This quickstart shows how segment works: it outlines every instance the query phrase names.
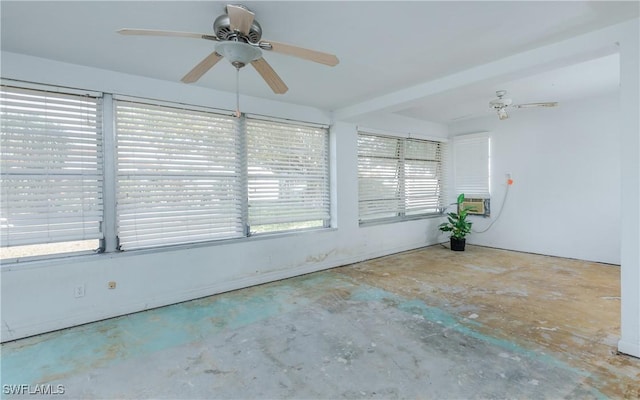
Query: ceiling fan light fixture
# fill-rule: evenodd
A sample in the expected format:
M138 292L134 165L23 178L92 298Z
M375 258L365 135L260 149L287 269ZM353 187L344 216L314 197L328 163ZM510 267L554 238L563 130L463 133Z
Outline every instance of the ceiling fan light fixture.
M246 43L233 41L220 42L216 47L216 52L231 62L232 65L237 68L241 68L255 60L261 58L262 54L260 49Z
M498 116L500 120L504 120L509 118L508 113L507 113L505 108L503 107L498 109L497 110Z

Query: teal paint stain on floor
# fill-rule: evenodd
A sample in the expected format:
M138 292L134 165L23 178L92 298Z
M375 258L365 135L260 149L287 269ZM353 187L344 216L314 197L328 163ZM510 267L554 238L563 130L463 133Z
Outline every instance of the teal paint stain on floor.
M118 361L151 353L193 342L207 336L249 325L276 315L289 312L305 305L326 293L322 288L330 284L333 288L354 286L349 282L325 275L318 274L294 278L289 280L208 297L54 332L3 344L0 359L2 367L2 382L16 384L40 384L58 380L70 374L108 365Z

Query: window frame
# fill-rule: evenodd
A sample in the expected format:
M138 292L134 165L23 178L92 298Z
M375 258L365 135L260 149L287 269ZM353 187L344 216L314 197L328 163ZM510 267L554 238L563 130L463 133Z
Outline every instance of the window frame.
M358 141L358 218L359 226L364 226L431 218L441 216L446 206L446 185L447 181L446 166L448 150L446 140L429 139L418 137L402 136L385 133L380 133L359 129L357 133ZM363 184L362 165L361 161L366 158L397 160L396 174L397 182L397 207L394 211L390 208L384 211L385 214L395 213L393 216L369 217L363 211L362 203L366 201L374 202L379 199L371 199L363 200L362 184ZM435 179L437 180L435 196L438 203L433 211L418 213L406 213L411 210L407 203L408 199L407 170L407 160L420 161L430 161L436 163ZM397 148L395 157L383 156L378 156L362 153L361 139L364 137L379 138L383 140L395 140ZM436 146L436 159L418 159L407 156L407 143L418 142ZM386 173L390 178L390 170Z
M245 235L243 216L244 170L242 159L243 144L238 120L232 116L211 111L116 97L114 101L114 120L116 179L116 230L118 250L125 251L241 238Z
M73 211L76 216L54 213L46 216L59 219L60 223L48 224L46 240L30 239L2 247L3 252L11 249L19 254L2 259L2 263L11 263L26 260L36 260L82 254L92 254L104 251L105 228L104 211L104 184L105 164L103 120L104 116L104 93L21 82L2 79L3 114L19 109L25 104L25 113L8 126L3 122L3 139L9 141L11 136L20 135L18 122L34 125L36 136L44 139L33 146L11 146L19 152L38 151L38 147L47 148L53 146L51 150L39 150L44 156L31 161L29 177L39 176L46 177L53 171L53 176L47 179L56 183L52 186L59 188L63 182L68 182L69 192L58 192L59 196L48 196L47 204L51 204L51 198L59 198L67 204L74 205L73 197L76 192L80 206ZM76 228L70 232L79 232L65 237L55 234L58 224L71 222L77 224L79 220L86 221L90 213L96 215L89 221L96 226L88 232L86 228ZM70 250L43 252L34 251L33 255L20 255L27 246L45 248L58 248L65 243ZM63 161L51 164L52 158L62 154L67 156ZM3 179L10 179L15 175L3 168ZM84 196L88 192L95 194L94 201L85 202L88 198ZM21 166L16 166L16 176L24 175L19 170ZM79 187L74 189L75 181L81 182ZM91 180L93 188L85 185ZM8 141L3 147L3 153L7 147ZM9 189L3 184L3 192ZM27 118L31 112L34 118ZM7 213L11 207L7 203ZM48 136L52 142L45 141ZM60 147L67 140L67 145ZM44 193L51 193L51 188ZM39 128L43 123L45 128Z
M247 235L251 236L330 228L331 224L330 153L330 134L328 126L297 121L285 120L253 114L243 115L244 129L246 139L247 209ZM296 208L297 215L313 213L314 218L278 218L274 222L259 224L251 223L265 219L264 215L260 218L251 215L252 207L262 203L262 210L270 206L273 212L279 215L278 210L282 208L281 202L289 203L279 199L269 202L261 202L257 199L252 200L252 191L259 189L260 178L252 173L252 169L264 171L262 182L263 195L271 196L280 195L281 187L287 183L296 182L299 187L302 179L304 187L296 189L311 192L303 201L296 201L288 207ZM283 151L284 156L268 160L266 157L260 160L250 158L253 153L264 151L264 142L270 139L271 146ZM273 137L260 140L261 144L257 146L252 135L263 133L268 129L272 129ZM303 153L304 157L297 157L297 160L291 160L291 154L299 154L301 150L317 150L317 154ZM292 224L292 227L278 230L269 230L268 226ZM290 139L292 133L300 133L300 138L296 141ZM320 195L316 195L309 186L321 189ZM276 193L268 188L276 183L279 187ZM260 226L267 230L252 230L256 226ZM279 169L281 173L276 175L273 169ZM321 142L318 147L309 146L310 144L317 145ZM299 167L297 171L293 163Z
M491 195L491 136L489 132L480 132L455 136L452 141L453 143L453 171L455 186L455 191L456 197L463 192L467 198L473 198L490 199ZM469 153L474 156L470 157ZM473 173L469 173L470 169Z

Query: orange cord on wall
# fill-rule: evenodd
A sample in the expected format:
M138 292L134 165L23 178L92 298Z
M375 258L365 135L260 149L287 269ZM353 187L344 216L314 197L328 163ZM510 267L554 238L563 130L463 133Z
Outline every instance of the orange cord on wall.
M504 206L506 203L510 187L512 186L514 182L512 178L511 180L510 174L508 174L507 183L507 185L501 207L495 219L492 220L486 228L480 231L473 230L470 230L474 233L483 233L487 232L500 217L504 209Z

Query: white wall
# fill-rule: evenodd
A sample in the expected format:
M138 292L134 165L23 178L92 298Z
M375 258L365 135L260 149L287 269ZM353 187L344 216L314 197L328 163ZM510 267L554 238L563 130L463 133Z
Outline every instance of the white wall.
M523 109L511 111L509 119L502 121L492 114L482 118L458 122L450 126L450 136L488 130L491 136L491 221L495 218L500 210L507 186L505 174L509 172L514 180L501 217L488 232L468 236L468 243L508 249L617 264L620 264L620 140L618 93L612 93L601 97L563 102L556 108ZM478 231L489 225L489 219L473 217L474 229Z
M624 215L620 232L622 253L621 278L621 338L618 345L620 352L640 357L640 209L639 205L640 191L640 30L640 18L626 24L619 40L620 46L621 79L620 94L621 116L621 148L620 152L622 171L622 194L621 205Z
M2 265L0 272L1 284L2 342L44 332L226 291L428 245L436 242L438 219L419 220L360 228L358 224L357 183L357 142L356 125L338 122L331 127L332 153L333 229L295 234L286 234L167 249L93 255ZM65 86L222 108L233 108L234 95L176 83L166 82L9 53L2 53L2 76L6 78ZM315 122L329 122L328 113L314 108L244 97L241 104L243 111ZM434 132L424 132L424 126L417 126L413 132L428 136L446 136L446 126L434 126ZM85 297L75 298L73 288L80 284L86 285ZM107 281L117 281L117 287L114 291L107 288ZM365 121L371 128L376 128L376 121Z

